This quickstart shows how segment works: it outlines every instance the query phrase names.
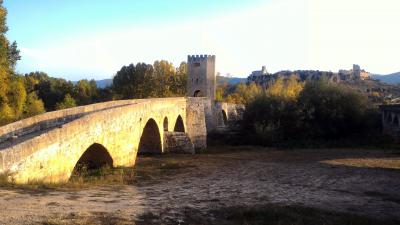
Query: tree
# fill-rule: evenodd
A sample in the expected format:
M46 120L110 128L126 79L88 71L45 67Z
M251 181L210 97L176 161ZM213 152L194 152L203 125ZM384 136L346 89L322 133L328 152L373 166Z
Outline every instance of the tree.
M21 115L23 103L25 101L26 93L23 85L19 80L14 78L14 67L16 63L20 58L19 53L16 42L14 42L10 45L5 35L8 30L6 23L7 10L3 6L3 2L4 1L0 0L0 124L4 124L12 121L19 118Z
M21 59L20 52L20 50L18 50L16 41L15 41L9 46L9 50L8 54L10 65L12 69L15 69L15 67L17 63L17 61Z
M23 112L23 108L26 101L27 94L25 88L24 82L24 78L21 76L16 76L16 75L11 77L9 85L10 85L10 88L8 94L8 99L10 107L13 109L13 114L14 119L21 119Z
M263 89L255 83L253 82L249 84L240 83L236 85L235 89L232 93L227 96L226 100L231 103L242 104L247 104L253 100L253 98L262 93L263 93Z
M25 81L28 90L32 90L36 92L39 98L43 100L45 107L47 111L56 110L56 104L62 102L66 94L70 94L72 96L74 93L74 84L71 82L64 79L50 77L46 73L42 72L33 72L25 75Z
M113 86L112 88L116 98L128 99L133 98L165 97L178 96L184 96L186 93L186 78L187 80L186 70L187 64L182 62L178 68L174 68L172 63L164 60L159 61L155 61L153 65L145 64L146 63L131 64L128 66L123 66L120 71L117 72L113 79Z
M172 92L173 86L175 73L175 69L172 63L169 62L164 60L160 60L162 61L155 61L153 65L154 70L153 75L154 81L155 81L157 85L155 85L156 95L158 97L166 97L173 96L173 90Z
M43 101L40 99L38 97L35 92L32 92L27 95L26 103L24 106L24 117L29 117L44 113L45 113L45 110Z
M185 62L181 62L180 66L177 68L176 69L176 73L174 77L174 81L171 89L173 93L177 96L185 96L187 91L187 63Z
M246 105L246 109L244 114L243 123L245 126L245 130L248 130L256 135L262 144L267 144L279 142L289 137L292 137L296 135L296 126L299 116L295 101L290 99L285 98L279 95L273 95L262 93L257 95Z
M56 104L56 109L59 110L64 109L71 108L76 106L76 102L75 101L71 96L70 94L66 94L63 101Z
M335 138L344 137L355 132L362 132L361 128L364 121L364 116L368 108L368 102L366 97L351 88L339 85L330 82L325 78L314 81L308 81L299 96L299 108L302 112L302 126L303 130L302 134L312 138Z
M267 94L271 95L272 96L279 96L283 98L294 99L296 99L302 90L305 84L299 81L297 76L295 75L291 75L286 79L282 77L278 77L275 81L275 82L270 85L267 89Z
M85 79L86 80L81 80L77 82L77 83L74 87L74 98L77 101L78 105L84 105L92 103L97 99L98 93L96 82L93 80L89 81Z

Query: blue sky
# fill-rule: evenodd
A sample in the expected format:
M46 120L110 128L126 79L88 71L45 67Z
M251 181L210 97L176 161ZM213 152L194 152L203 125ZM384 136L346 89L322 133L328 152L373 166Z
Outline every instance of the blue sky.
M115 1L103 0L10 0L5 0L5 5L8 10L8 24L11 29L8 34L10 39L16 39L25 45L29 46L51 42L57 42L57 39L72 35L97 32L109 29L122 28L127 26L174 22L183 19L187 19L202 18L220 14L227 10L239 10L244 7L252 6L261 0L249 0L245 1L237 0L220 0L216 1L212 0L193 1L183 0L139 0L117 0Z
M397 0L270 0L205 0L199 1L177 0L148 0L144 1L128 0L105 1L101 0L5 0L4 4L8 10L9 40L16 40L21 51L22 58L17 67L18 72L44 71L53 76L74 80L85 78L109 78L125 64L140 62L152 63L156 59L165 59L171 61L176 65L185 60L188 54L217 54L217 71L243 77L264 65L272 72L288 69L314 69L335 71L350 68L354 62L359 64L368 71L383 74L400 71L398 60L400 33L400 5Z

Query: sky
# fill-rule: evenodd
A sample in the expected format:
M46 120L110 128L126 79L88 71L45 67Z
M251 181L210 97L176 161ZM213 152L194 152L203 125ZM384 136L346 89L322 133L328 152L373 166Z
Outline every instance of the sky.
M218 72L246 78L252 71L261 69L264 64L269 72L284 70L309 69L331 71L351 68L353 64L358 64L367 71L380 74L387 74L400 71L400 1L395 0L217 0L192 1L188 0L67 0L5 0L4 5L8 10L7 22L9 29L7 36L10 41L17 41L22 57L17 66L17 71L24 74L33 71L43 71L55 77L61 77L69 80L110 78L123 66L132 63L144 62L152 64L156 60L164 59L173 62L176 67L190 55L211 54L216 55L216 68Z

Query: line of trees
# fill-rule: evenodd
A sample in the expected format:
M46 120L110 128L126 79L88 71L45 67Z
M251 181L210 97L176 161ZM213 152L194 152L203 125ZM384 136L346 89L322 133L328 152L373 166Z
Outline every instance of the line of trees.
M115 99L145 98L158 97L166 97L185 96L186 92L186 83L187 77L186 72L187 64L183 61L179 67L175 68L172 63L164 60L159 61L155 61L153 65L142 63L132 64L122 67L116 74L113 79L112 89L114 94Z
M93 103L121 99L138 98L161 97L184 96L186 92L186 63L181 63L176 69L171 62L163 60L159 61L155 61L153 65L143 63L133 64L123 67L116 74L113 79L113 85L105 88L98 88L95 80L81 80L75 83L59 78L54 78L43 72L33 72L23 75L16 73L15 68L17 62L21 57L16 42L10 43L7 39L5 35L8 29L6 22L7 11L3 6L3 1L0 0L0 126L14 121L29 117L49 111L58 110L73 107L79 105L85 105Z
M294 143L308 144L320 141L324 143L327 141L349 140L353 138L360 140L369 135L380 135L380 118L378 110L369 103L366 96L351 88L333 83L324 78L302 82L297 81L296 77L293 76L288 79L281 78L277 80L267 89L262 91L251 98L246 104L246 110L244 114L243 127L247 134L249 134L249 141L253 143L259 143L265 145L270 145Z
M20 58L19 50L18 50L16 42L10 43L6 37L6 33L8 30L6 23L7 10L3 6L3 1L0 0L0 125L16 120L38 114L44 112L43 102L39 99L35 92L31 92L25 88L25 80L22 76L15 74L15 67L17 62Z

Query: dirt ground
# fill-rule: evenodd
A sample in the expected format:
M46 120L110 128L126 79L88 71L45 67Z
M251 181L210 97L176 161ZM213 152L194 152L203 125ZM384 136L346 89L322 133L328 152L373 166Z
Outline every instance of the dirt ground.
M171 224L204 224L214 222L218 224L219 216L216 212L220 209L228 209L232 207L248 208L270 204L311 208L331 212L357 215L380 220L387 220L396 223L400 221L400 151L351 149L343 150L324 149L318 150L289 150L257 149L250 147L218 147L219 150L209 148L208 153L193 155L180 155L144 156L139 158L135 168L139 171L134 183L121 185L104 185L77 190L36 188L37 189L0 187L0 224Z

